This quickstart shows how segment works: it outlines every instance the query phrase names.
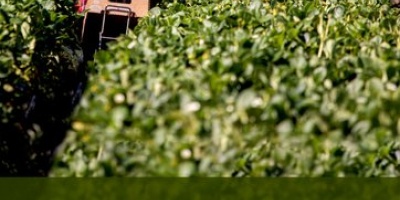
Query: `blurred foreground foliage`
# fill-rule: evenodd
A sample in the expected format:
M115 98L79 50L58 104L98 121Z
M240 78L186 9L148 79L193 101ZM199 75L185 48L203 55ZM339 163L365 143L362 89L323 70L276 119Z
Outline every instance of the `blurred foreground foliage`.
M268 177L283 176L330 177L353 176L371 177L376 176L398 176L400 171L400 147L398 142L400 129L400 23L398 10L390 9L388 2L368 0L326 1L188 0L184 1L164 1L160 6L151 10L150 16L142 19L137 27L126 37L121 38L106 51L99 52L96 58L98 72L91 77L88 89L74 117L73 129L61 150L51 176L202 176L213 177L245 176Z

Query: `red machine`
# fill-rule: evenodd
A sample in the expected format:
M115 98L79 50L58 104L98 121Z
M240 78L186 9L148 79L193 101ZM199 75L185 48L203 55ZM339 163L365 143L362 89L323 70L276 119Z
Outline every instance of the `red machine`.
M76 11L80 13L84 13L84 17L81 32L81 37L84 55L86 60L90 60L93 59L93 55L97 49L106 48L105 44L107 41L114 40L122 34L127 34L129 29L134 28L137 24L139 18L146 16L151 6L153 6L157 2L150 0L78 0L75 6Z
M84 11L87 0L78 0L75 5L75 8L76 12L81 13Z

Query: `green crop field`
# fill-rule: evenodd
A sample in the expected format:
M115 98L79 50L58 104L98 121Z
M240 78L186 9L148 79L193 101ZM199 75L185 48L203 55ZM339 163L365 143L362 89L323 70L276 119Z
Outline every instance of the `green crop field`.
M136 177L150 176L163 177L352 177L400 176L400 9L390 7L390 0L163 0L127 35L109 44L109 48L96 53L94 62L89 65L90 75L85 93L70 119L63 115L58 116L60 121L39 112L34 116L45 116L49 119L37 123L45 125L54 122L54 127L47 130L46 134L59 134L57 123L72 123L67 136L59 148L50 173L51 177L103 177L107 176ZM65 106L62 99L72 97L68 90L56 95L66 84L59 78L69 72L70 81L75 81L76 63L65 57L65 47L78 43L72 32L76 16L64 14L72 11L63 7L59 3L49 4L50 0L23 0L15 6L7 6L10 0L0 0L0 90L0 95L7 94L23 103L16 105L0 100L2 124L14 119L12 113L18 112L18 116L26 115L26 103L34 100L28 95L40 93L44 96L42 106L46 107L48 101L56 99L58 103L51 104L52 111ZM31 143L40 146L40 142L34 142L40 131L32 117ZM26 91L14 86L22 84L34 89ZM56 7L56 13L37 4ZM7 148L0 148L0 155L7 154ZM20 15L13 14L15 9L22 10ZM15 122L14 127L25 126Z
M184 176L229 177L233 176L268 177L297 177L398 176L400 172L400 88L400 25L399 10L391 8L388 1L368 0L327 1L197 0L163 1L161 5L151 10L150 16L142 19L137 27L128 35L111 44L108 50L99 52L96 56L96 64L84 97L74 116L73 127L59 152L51 176Z

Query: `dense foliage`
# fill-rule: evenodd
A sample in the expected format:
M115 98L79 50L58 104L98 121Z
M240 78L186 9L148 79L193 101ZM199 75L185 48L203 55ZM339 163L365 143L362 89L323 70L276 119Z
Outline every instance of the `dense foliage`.
M73 14L73 1L65 1L61 2L50 0L0 0L0 145L0 176L27 176L46 175L49 169L54 149L62 140L68 127L68 118L77 100L76 89L79 85L78 81L83 80L84 74L80 59L78 43L75 34L75 23L76 19Z
M96 60L98 73L93 76L75 117L71 133L61 151L52 176L334 176L398 176L400 172L400 147L398 142L400 129L400 30L399 11L390 8L388 1L381 2L375 0L319 1L205 0L188 0L184 1L164 2L163 6L152 9L150 16L142 19L133 32L97 55Z

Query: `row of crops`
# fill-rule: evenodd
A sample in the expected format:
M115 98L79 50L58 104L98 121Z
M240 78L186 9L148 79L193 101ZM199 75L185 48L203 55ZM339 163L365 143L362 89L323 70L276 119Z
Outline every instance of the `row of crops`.
M34 0L0 0L0 176L46 176L50 168L53 151L62 141L69 126L68 120L75 105L78 101L77 88L82 88L85 74L80 57L78 44L74 29L76 18L70 15L73 10L72 1Z
M96 65L85 95L74 117L73 127L58 156L51 176L296 176L398 176L400 167L400 146L398 134L400 130L400 31L399 10L391 9L388 1L364 0L328 1L196 0L166 1L152 10L150 16L142 19L137 27L127 36L112 44L108 51L99 52L96 57Z

